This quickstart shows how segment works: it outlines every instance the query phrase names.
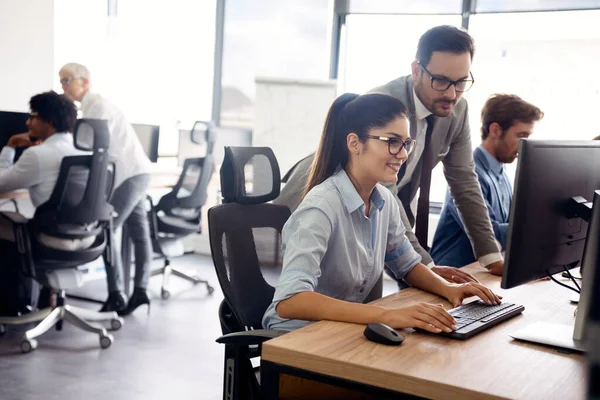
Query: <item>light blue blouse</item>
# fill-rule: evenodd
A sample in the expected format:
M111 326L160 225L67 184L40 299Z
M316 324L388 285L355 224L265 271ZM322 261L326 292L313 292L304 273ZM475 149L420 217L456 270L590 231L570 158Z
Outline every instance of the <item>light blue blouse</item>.
M312 291L337 299L359 303L363 302L381 275L385 263L397 279L403 279L421 260L421 256L415 252L405 234L405 228L401 221L398 205L390 191L380 184L376 186L370 198L371 204L369 216L365 217L365 205L343 168L309 192L282 230L283 252L283 267L272 303L265 313L262 323L265 328L290 331L308 325L310 321L284 319L277 314L276 307L279 302L303 291Z

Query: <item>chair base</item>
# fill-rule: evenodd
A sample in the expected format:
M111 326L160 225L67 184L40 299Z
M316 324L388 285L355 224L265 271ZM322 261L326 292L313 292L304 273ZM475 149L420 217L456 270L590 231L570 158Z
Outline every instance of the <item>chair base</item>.
M123 319L118 316L116 312L98 312L73 306L66 305L53 308L48 308L25 315L13 317L4 317L0 318L0 331L4 331L4 325L22 325L37 322L40 324L25 332L21 341L20 348L23 353L29 353L37 348L37 343L36 338L42 335L58 324L64 321L73 325L78 328L88 332L98 334L101 348L108 348L114 340L112 335L107 333L107 329L94 322L110 322L111 330L117 330L121 328L123 324Z
M211 295L214 291L214 287L211 286L207 280L201 279L194 275L190 275L176 268L170 267L170 260L167 258L165 258L164 266L154 274L162 274L161 297L162 299L167 300L170 296L170 292L168 289L168 284L171 274L178 277L190 282L195 285L200 284L205 284L207 288L208 294Z

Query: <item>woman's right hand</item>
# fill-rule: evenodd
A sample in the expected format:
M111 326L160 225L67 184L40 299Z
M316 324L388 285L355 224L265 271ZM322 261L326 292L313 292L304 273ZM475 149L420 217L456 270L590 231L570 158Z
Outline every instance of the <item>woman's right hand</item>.
M419 328L434 333L447 332L451 332L457 328L455 319L444 309L442 305L437 305L426 303L421 303L415 305L397 309L388 309L384 314L384 323L395 329L406 328Z

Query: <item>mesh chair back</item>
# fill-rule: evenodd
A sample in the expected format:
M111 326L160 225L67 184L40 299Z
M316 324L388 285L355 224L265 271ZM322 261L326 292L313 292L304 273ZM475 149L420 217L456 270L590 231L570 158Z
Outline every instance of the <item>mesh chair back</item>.
M37 208L33 219L31 223L35 230L52 236L73 239L78 239L98 234L101 229L98 223L110 220L113 209L108 202L113 187L114 177L114 163L110 161L108 153L109 137L108 127L106 121L100 120L83 119L77 121L74 137L75 146L83 150L88 150L91 141L92 154L66 157L62 160L59 176L54 189L48 201ZM90 136L90 128L94 135Z
M283 206L264 203L278 197L280 177L278 164L271 149L254 147L226 147L224 160L221 170L221 185L225 203L211 208L208 213L211 250L218 278L226 300L239 326L249 329L260 329L262 317L273 298L275 284L279 276L282 262L281 250L281 231L290 214L289 208Z
M162 197L156 207L156 212L162 212L167 215L180 218L189 222L200 223L201 211L207 200L207 188L214 170L214 156L210 154L202 158L191 158L185 160L183 169L177 183L170 192Z

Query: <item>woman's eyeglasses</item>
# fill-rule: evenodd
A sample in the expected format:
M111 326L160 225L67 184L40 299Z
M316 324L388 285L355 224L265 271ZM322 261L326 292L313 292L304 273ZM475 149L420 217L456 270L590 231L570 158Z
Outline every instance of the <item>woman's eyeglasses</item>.
M367 134L367 138L380 140L388 142L388 149L390 154L395 155L399 154L405 147L407 154L410 154L413 150L416 144L416 140L409 138L403 141L401 138L380 136L368 135Z

